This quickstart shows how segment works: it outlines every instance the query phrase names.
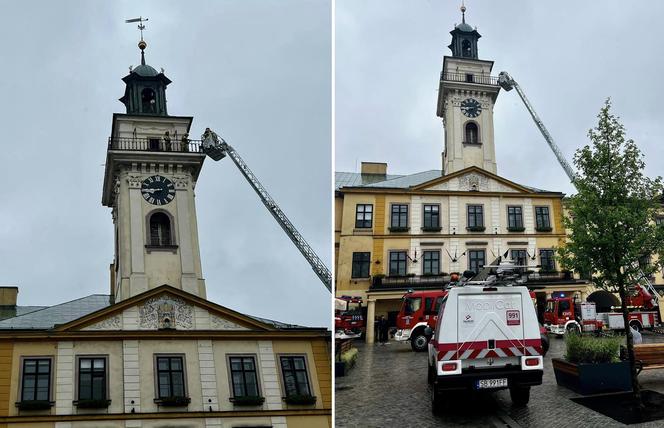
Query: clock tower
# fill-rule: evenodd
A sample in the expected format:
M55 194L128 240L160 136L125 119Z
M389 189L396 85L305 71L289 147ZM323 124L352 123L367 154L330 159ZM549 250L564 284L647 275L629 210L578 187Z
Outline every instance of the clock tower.
M114 227L115 254L111 270L111 293L118 302L153 288L166 284L204 298L206 294L200 259L194 195L195 184L205 159L199 143L188 138L193 118L188 116L172 116L167 113L166 88L171 82L162 71L158 72L144 61L146 44L142 39L138 45L141 50L141 63L122 79L126 85L125 92L120 101L126 106L126 113L114 113L107 152L102 198L102 204L111 208Z
M471 166L476 166L495 174L497 170L495 152L493 122L493 108L500 89L496 78L491 76L493 61L482 60L478 58L478 41L480 34L465 21L465 6L461 6L462 22L451 31L452 41L449 47L453 55L444 57L440 79L437 109L437 115L442 118L445 132L444 139L443 168L445 174L449 174Z

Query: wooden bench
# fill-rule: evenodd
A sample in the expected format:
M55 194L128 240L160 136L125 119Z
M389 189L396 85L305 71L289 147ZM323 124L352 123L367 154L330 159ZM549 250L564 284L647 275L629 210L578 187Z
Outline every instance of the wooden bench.
M642 370L664 369L664 343L653 343L649 344L634 344L634 352L637 372L637 376ZM621 358L624 360L628 360L626 348L621 346Z

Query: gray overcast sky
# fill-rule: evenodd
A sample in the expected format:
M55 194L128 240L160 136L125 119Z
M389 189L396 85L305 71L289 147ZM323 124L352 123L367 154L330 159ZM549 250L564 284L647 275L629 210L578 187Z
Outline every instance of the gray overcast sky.
M506 70L519 82L570 163L576 149L588 143L587 130L596 125L596 115L607 97L613 97L613 111L621 117L629 135L646 155L646 174L663 175L664 104L661 100L664 89L662 48L664 40L664 2L584 1L558 1L554 2L467 0L466 22L476 27L482 36L478 46L480 58L495 61L493 75ZM449 55L450 32L461 20L460 1L438 0L336 0L336 171L358 171L360 161L383 161L388 163L388 172L405 174L431 169L440 169L443 144L443 123L436 116L437 90L443 55ZM574 190L515 91L500 92L495 109L495 137L499 175L530 186L570 193Z
M324 0L144 1L0 1L4 24L0 28L0 81L2 138L0 156L0 284L18 284L20 305L50 305L109 290L108 266L113 256L111 211L100 204L106 148L113 113L126 111L118 99L125 89L121 78L140 61L137 24L124 24L125 18L148 17L146 61L158 70L162 66L172 82L167 92L169 114L195 116L191 134L198 136L207 125L218 131L238 151L327 265L331 267L331 157L330 134L331 53L330 4ZM228 158L218 163L207 159L195 190L203 271L210 300L242 312L288 322L330 327L330 295Z

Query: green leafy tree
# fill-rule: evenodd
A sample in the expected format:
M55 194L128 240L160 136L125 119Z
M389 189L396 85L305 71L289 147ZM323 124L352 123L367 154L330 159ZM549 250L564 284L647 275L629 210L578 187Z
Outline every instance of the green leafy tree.
M612 292L618 292L621 300L624 325L629 326L627 300L629 289L641 273L638 263L640 257L660 254L659 258L649 267L649 271L661 269L664 259L664 230L655 224L655 217L662 206L662 177L652 179L644 175L644 157L633 140L625 138L625 128L611 112L611 102L608 98L598 116L598 125L588 133L591 144L576 151L574 162L578 170L574 182L578 193L569 198L569 215L564 218L565 227L569 230L568 241L558 252L563 266L581 272L591 272L594 283L599 287ZM635 402L642 406L634 359L632 331L626 328L626 342L632 376L633 391Z

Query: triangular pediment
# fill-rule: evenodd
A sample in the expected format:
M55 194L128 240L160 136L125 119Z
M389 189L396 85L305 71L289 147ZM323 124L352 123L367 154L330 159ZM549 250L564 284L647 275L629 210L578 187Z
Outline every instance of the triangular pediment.
M163 285L154 289L125 300L56 328L59 331L104 331L127 330L133 331L166 330L176 331L181 330L190 331L194 330L239 331L267 331L274 330L273 326L170 286Z
M499 176L477 167L473 166L432 180L421 184L415 187L414 190L427 191L447 191L470 192L485 192L516 193L533 193L532 189L525 187Z

